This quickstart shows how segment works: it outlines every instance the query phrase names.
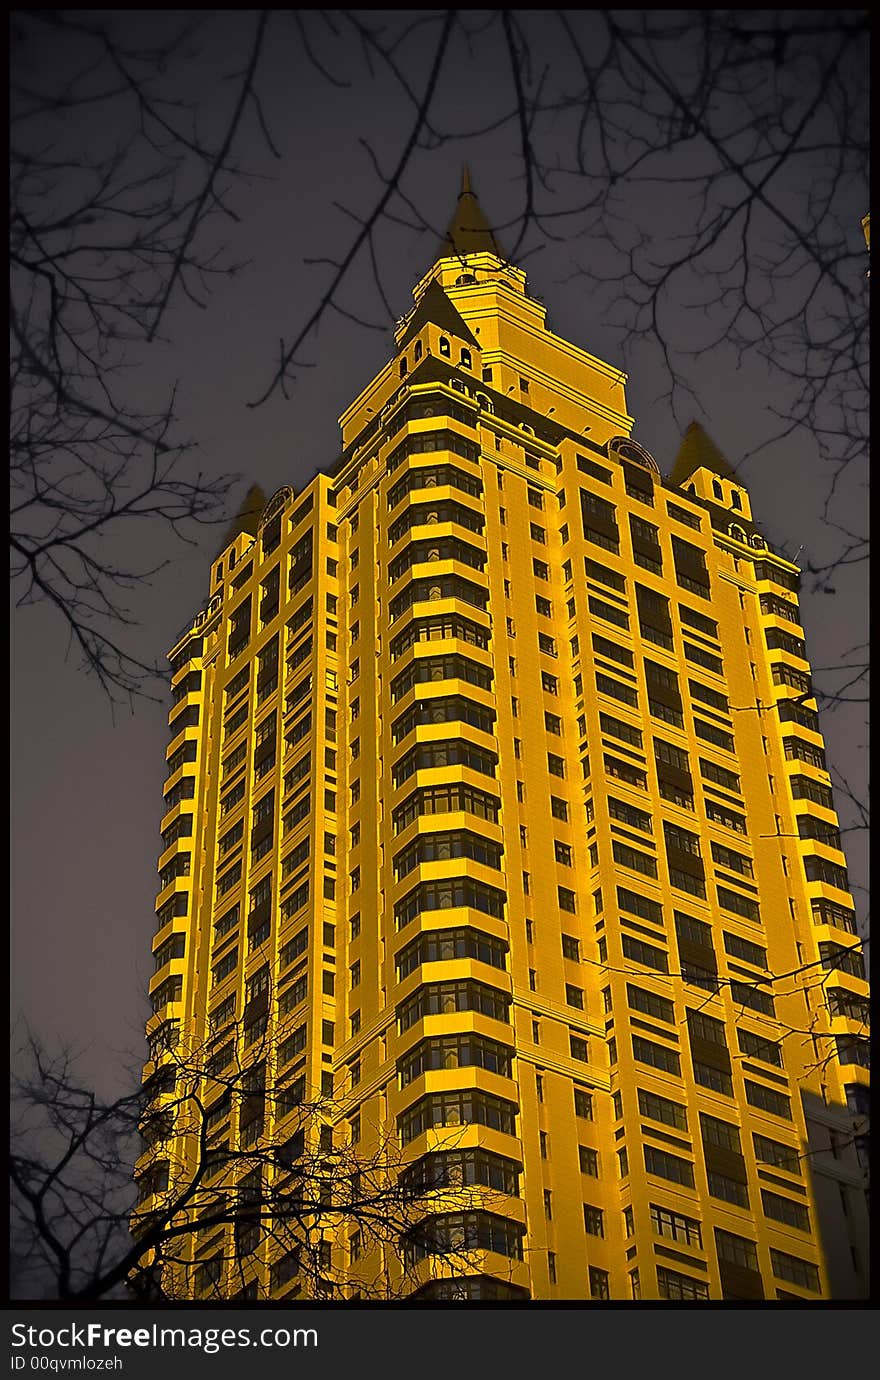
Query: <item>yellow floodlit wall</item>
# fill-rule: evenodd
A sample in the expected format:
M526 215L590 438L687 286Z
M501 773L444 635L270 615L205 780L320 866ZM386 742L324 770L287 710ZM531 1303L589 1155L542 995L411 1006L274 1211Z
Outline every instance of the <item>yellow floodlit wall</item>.
M416 289L416 309L397 329L397 352L342 416L342 458L301 492L276 494L255 533L241 532L213 563L209 604L172 650L173 688L152 994L150 1075L178 1048L234 1044L240 1066L260 1050L262 1086L295 1090L289 1104L268 1103L259 1134L284 1141L297 1099L325 1096L336 1140L357 1140L366 1157L392 1142L415 1180L440 1185L427 1235L358 1255L342 1228L329 1251L325 1292L348 1298L387 1277L389 1290L436 1298L697 1300L856 1297L865 1294L864 1175L857 1150L867 1081L864 971L797 605L798 570L763 540L744 486L699 428L691 428L669 482L632 434L623 373L551 333L519 270L487 251L440 258ZM282 1297L309 1291L276 1270L268 1243L233 1272L197 1270L217 1245L192 1238L189 1293ZM236 1145L245 1125L234 1099L211 1120L211 1143ZM181 1131L170 1159L182 1173L194 1152ZM466 1210L442 1192L469 1185Z

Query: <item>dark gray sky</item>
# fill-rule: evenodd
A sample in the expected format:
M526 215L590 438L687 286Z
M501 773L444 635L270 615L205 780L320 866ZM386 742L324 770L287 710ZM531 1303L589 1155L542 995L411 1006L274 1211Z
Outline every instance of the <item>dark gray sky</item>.
M367 77L356 45L320 50L344 86L331 85L306 61L295 26L279 16L259 74L266 118L282 158L272 158L251 121L242 150L257 177L231 194L240 222L221 231L234 256L251 262L235 279L216 279L206 310L178 300L165 325L166 341L136 352L131 386L138 398L159 397L168 381L178 379L180 429L198 442L197 464L209 474L240 473L234 504L253 480L270 493L283 482L298 486L335 459L338 416L390 354L391 330L369 331L337 315L326 316L306 352L312 362L286 400L277 395L258 410L246 407L269 382L279 336L293 337L319 299L327 272L302 261L346 251L354 225L333 203L364 213L380 190L360 138L370 139L385 170L395 165L412 122L412 104L384 71ZM12 1005L47 1042L68 1041L85 1051L86 1068L107 1088L121 1085L123 1065L141 1059L156 879L167 706L142 701L112 717L100 691L66 655L58 618L41 606L14 611L12 633ZM771 435L781 382L755 351L740 358L723 346L685 361L696 399L670 407L667 379L649 343L629 358L628 409L636 420L634 434L668 471L686 423L696 415L734 465ZM553 330L603 359L624 365L622 338L601 292L577 274L578 265L604 263L605 251L580 222L550 221L556 241L531 232L525 262L531 292L546 301ZM773 543L820 563L839 539L817 520L828 481L809 438L799 434L743 464L757 519ZM523 205L517 127L510 121L492 133L419 153L404 184L427 220L442 231L454 206L463 160L469 161L477 193L490 219L504 225ZM222 529L204 529L190 548L176 543L159 527L135 537L147 560L172 562L129 603L140 624L132 640L145 659L162 657L186 619L206 602L208 565ZM510 71L503 48L488 29L469 55L460 41L437 93L436 122L453 132L475 129L511 106ZM866 641L866 573L856 565L833 578L834 595L803 590L802 606L810 656L815 667L836 665L849 648ZM249 13L209 13L205 54L193 58L182 86L217 123L231 106L233 88L221 78L240 65ZM379 242L384 285L396 316L409 309L411 287L433 258L436 239L387 226ZM827 712L823 723L830 760L865 799L866 731L863 705ZM688 212L686 182L629 193L625 215L657 246ZM364 255L341 299L347 308L381 323L383 314ZM669 332L684 346L699 339L708 319L683 300L669 311ZM420 89L431 30L418 29L400 59ZM852 184L842 190L839 213L852 222L852 248L860 247L864 194ZM859 526L865 494L860 473L847 475L839 514ZM543 55L561 91L571 76L567 46L558 32ZM562 119L544 127L542 149L548 161L564 155L570 131ZM65 58L49 46L31 59L44 85L60 80ZM853 881L865 883L866 839L855 833L844 836ZM561 210L579 188L571 177L543 194L546 208ZM88 144L103 137L100 119L69 126L66 136ZM161 31L168 17L142 12L134 20L146 34ZM796 175L790 195L802 193L811 175L807 166ZM684 179L687 157L673 171Z

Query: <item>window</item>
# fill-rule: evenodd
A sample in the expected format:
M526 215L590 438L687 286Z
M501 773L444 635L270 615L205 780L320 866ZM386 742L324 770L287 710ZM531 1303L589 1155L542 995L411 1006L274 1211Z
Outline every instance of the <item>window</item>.
M557 895L559 908L564 911L571 914L575 914L577 909L575 893L571 890L562 886L557 886Z
M822 966L825 971L837 970L866 981L866 972L863 958L859 945L848 947L832 943L820 943L819 952Z
M602 1210L584 1203L583 1208L585 1230L587 1234L601 1238L604 1237L604 1214Z
M600 716L600 728L602 733L616 738L638 748L642 748L642 732L633 725L602 712Z
M733 736L729 733L696 717L695 714L694 719L694 731L699 738L733 754L735 749Z
M581 1062L589 1062L589 1048L587 1040L583 1038L570 1033L570 1049L571 1057Z
M771 1165L794 1175L802 1176L802 1170L800 1154L797 1148L777 1141L757 1133L753 1133L752 1139L756 1158L759 1162Z
M790 1121L792 1120L790 1098L785 1095L765 1086L746 1079L745 1084L746 1098L750 1105Z
M600 1300L610 1300L609 1273L597 1267L589 1266L589 1276L590 1298Z
M432 1127L450 1125L481 1124L509 1135L515 1135L516 1104L476 1089L465 1090L430 1094L422 1098L398 1117L397 1124L401 1143L406 1145Z
M693 1058L692 1063L695 1081L700 1085L727 1097L733 1097L733 1087L730 1073L713 1065L703 1063ZM693 978L687 979L693 982Z
M579 1165L581 1173L594 1177L599 1177L599 1166L598 1151L581 1145L578 1147Z
M738 872L747 877L754 877L753 863L751 858L723 845L712 842L711 848L713 861L722 867ZM756 960L746 958L745 954L739 954L745 961L756 962ZM736 937L725 935L725 946L729 938L732 942ZM766 963L759 963L758 966L766 966ZM728 952L735 951L728 948Z
M606 775L643 790L647 788L647 777L644 770L629 763L606 754L603 758L603 765Z
M651 817L648 813L614 797L608 796L608 808L610 817L632 828L648 834L652 834L653 830Z
M665 951L625 934L621 937L624 957L634 962L654 969L659 972L668 972L668 958Z
M589 609L595 616L624 629L629 629L629 617L626 612L611 604L594 596L590 595L588 599Z
M574 1088L574 1105L576 1117L586 1120L593 1121L594 1117L592 1094L585 1089L575 1085Z
M567 822L569 816L568 804L563 800L555 796L551 796L551 813L553 817Z
M812 1263L771 1248L770 1253L771 1266L774 1276L816 1293L820 1292L820 1279L818 1267Z
M649 899L622 887L617 887L617 902L619 909L639 916L657 925L663 925L663 917L662 906L657 902Z
M238 959L238 950L237 947L229 951L212 969L212 986L216 986L222 982L236 970Z
M702 613L679 604L678 608L681 621L696 629L705 635L716 640L718 635L717 623Z
M665 1299L688 1301L701 1301L709 1299L709 1285L705 1282L670 1270L661 1266L657 1266L658 1291L661 1297Z
M704 1113L700 1113L700 1121L703 1144L710 1144L738 1155L742 1154L739 1128L733 1124Z
M225 936L233 931L238 926L240 915L240 907L236 905L220 917L214 924L214 937L215 943Z
M685 641L683 645L685 658L688 661L711 671L720 676L723 672L723 664L721 660L701 647L697 647Z
M700 1221L655 1204L650 1204L650 1211L652 1230L659 1236L697 1248L702 1250L702 1236Z
M499 1021L506 1022L509 1017L510 995L484 983L469 979L426 984L419 988L397 1008L398 1025L402 1033L427 1015L444 1014L465 1011L475 1011Z
M808 1207L783 1196L762 1188L761 1193L764 1213L767 1217L805 1232L810 1232L810 1220Z
M619 864L653 878L657 878L657 864L655 858L620 842L615 839L612 843L612 849L614 860Z
M686 1132L688 1129L687 1108L667 1098L640 1088L638 1094L639 1114Z
M628 1005L632 1010L636 1010L670 1024L675 1024L674 1004L669 1000L657 994L635 986L628 983L626 988Z
M565 990L566 994L566 1003L570 1006L580 1010L584 1010L584 990L571 984L566 984Z
M580 471L587 474L608 485L612 485L612 472L585 456L578 454L576 457L577 466Z
M680 1058L678 1052L674 1050L645 1039L633 1034L632 1039L633 1056L636 1060L680 1077Z
M638 693L636 689L615 680L597 671L596 676L597 691L614 698L633 707L638 707Z
M726 807L718 804L707 797L704 804L706 818L743 835L747 833L745 817Z
M653 1146L643 1145L645 1167L647 1172L670 1181L689 1187L694 1188L694 1173L692 1163Z
M506 896L504 892L469 878L458 878L443 878L419 884L395 905L394 912L397 929L402 929L420 914L427 911L466 907L503 919Z
M542 670L541 675L542 688L546 692L555 696L558 695L558 678L546 671Z
M689 1036L692 1041L696 1039L723 1049L727 1049L727 1031L723 1022L710 1016L704 1011L696 1009L687 1008L686 1015Z
M716 1227L714 1234L719 1261L728 1263L743 1269L759 1272L759 1267L756 1243L748 1239Z
M576 962L580 961L579 946L579 941L575 938L566 934L562 934L562 950L563 956Z

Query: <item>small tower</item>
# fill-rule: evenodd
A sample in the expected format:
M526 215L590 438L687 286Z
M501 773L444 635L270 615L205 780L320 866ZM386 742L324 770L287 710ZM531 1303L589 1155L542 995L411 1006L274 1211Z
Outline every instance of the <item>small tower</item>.
M682 488L694 496L737 513L749 521L751 517L750 502L748 492L741 480L715 443L699 423L694 420L689 425L682 440L670 477L669 482Z

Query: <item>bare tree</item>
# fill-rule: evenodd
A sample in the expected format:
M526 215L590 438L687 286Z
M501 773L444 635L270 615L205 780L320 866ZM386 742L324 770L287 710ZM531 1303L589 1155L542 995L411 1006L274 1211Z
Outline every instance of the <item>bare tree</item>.
M652 11L430 11L378 17L362 12L258 12L241 20L242 58L217 100L204 98L216 16L178 27L166 20L161 41L147 40L156 22L56 11L16 13L12 180L14 569L22 600L49 599L85 659L109 690L131 692L147 670L115 637L127 615L121 592L150 572L130 570L98 540L134 518L157 518L178 530L216 515L225 481L186 476L172 397L152 410L136 401L123 365L135 347L158 338L175 294L205 305L212 281L241 267L222 252L223 230L237 220L243 154L281 156L265 114L265 48L271 40L333 88L378 82L384 101L410 115L394 122L386 148L361 142L376 188L371 206L336 208L354 227L336 251L305 262L319 289L299 294L309 304L287 329L256 405L293 386L328 312L362 323L372 297L380 327L395 319L393 265L400 232L440 234L415 189L442 149L498 136L514 158L521 184L520 209L496 230L517 261L552 239L578 245L573 280L617 329L622 351L650 348L680 421L692 407L694 358L712 350L720 361L762 357L777 387L778 406L759 449L794 431L824 459L828 478L816 508L835 538L834 550L805 563L817 589L833 589L834 573L864 558L865 538L842 509L862 481L866 430L867 305L862 231L867 165L866 11L718 11L663 15ZM498 77L462 101L458 75L468 63L489 64ZM309 207L324 238L334 208Z
M264 1076L269 1045L252 1047L245 1067L231 1053L229 1028L199 1050L165 1049L146 1084L118 1098L103 1100L81 1078L69 1052L51 1058L34 1038L28 1040L26 1070L14 1080L11 1158L13 1290L18 1297L51 1297L71 1303L123 1297L152 1303L180 1298L349 1297L389 1299L404 1296L418 1285L418 1265L428 1254L442 1258L441 1273L454 1280L472 1268L470 1231L499 1196L489 1185L468 1184L453 1164L454 1153L409 1165L396 1141L380 1129L354 1142L337 1103L327 1096L308 1100L297 1081L273 1087ZM277 1130L266 1134L270 1113Z
M131 552L147 524L151 545L156 522L188 540L198 524L221 520L230 479L201 475L177 426L174 391L154 402L137 379L147 360L145 345L159 337L170 301L178 293L203 306L212 280L239 268L212 243L214 223L233 216L225 198L239 174L229 155L253 92L267 18L259 18L224 128L202 136L196 111L172 93L186 88L185 54L193 36L191 27L166 22L163 42L126 41L112 15L49 11L16 12L12 23L13 61L11 192L12 575L19 605L44 600L58 613L72 647L112 700L143 691L160 671L124 642L124 627L132 621L125 594L157 572Z

